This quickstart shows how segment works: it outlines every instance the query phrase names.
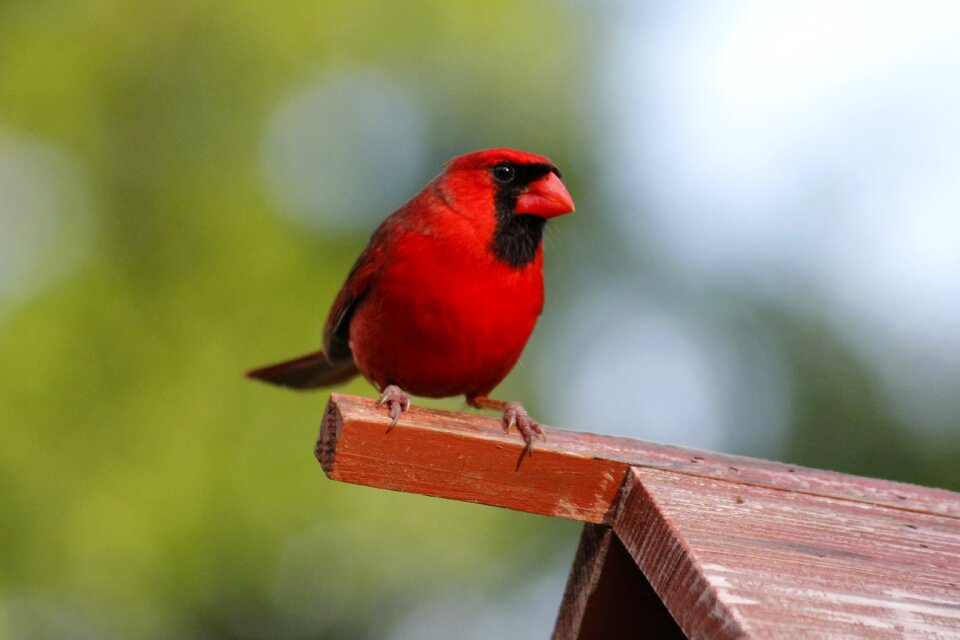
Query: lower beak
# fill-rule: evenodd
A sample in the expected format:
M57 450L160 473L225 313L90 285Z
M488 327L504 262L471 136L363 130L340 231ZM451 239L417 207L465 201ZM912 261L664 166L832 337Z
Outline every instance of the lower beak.
M561 180L556 174L551 172L544 177L531 183L523 193L518 197L515 212L519 214L528 214L535 215L545 218L550 218L575 211L572 198Z

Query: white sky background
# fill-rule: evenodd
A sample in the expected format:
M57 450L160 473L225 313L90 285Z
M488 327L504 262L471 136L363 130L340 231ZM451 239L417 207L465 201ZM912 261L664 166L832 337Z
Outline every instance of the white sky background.
M623 234L639 246L650 246L687 280L732 289L825 317L882 371L895 409L910 423L934 433L956 421L960 357L960 5L948 3L835 3L829 2L681 3L605 6L612 30L598 57L594 113L601 190ZM550 416L570 425L601 424L623 434L708 448L730 448L742 432L767 434L763 449L773 454L788 415L790 390L775 349L759 334L759 379L768 380L766 401L753 407L748 377L732 383L728 362L747 362L736 349L726 361L715 354L726 341L722 328L695 325L682 311L643 300L643 290L630 280L614 284L589 313L573 313L560 322L550 346L565 352L565 366L579 362L575 381L586 393L559 397ZM604 331L595 330L600 309Z

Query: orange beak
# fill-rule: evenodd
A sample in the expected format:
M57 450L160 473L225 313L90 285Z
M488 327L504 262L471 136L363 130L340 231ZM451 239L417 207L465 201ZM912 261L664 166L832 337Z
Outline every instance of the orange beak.
M562 181L556 174L552 172L530 184L524 192L518 197L515 212L519 214L527 214L536 215L543 218L550 218L575 211L573 200Z

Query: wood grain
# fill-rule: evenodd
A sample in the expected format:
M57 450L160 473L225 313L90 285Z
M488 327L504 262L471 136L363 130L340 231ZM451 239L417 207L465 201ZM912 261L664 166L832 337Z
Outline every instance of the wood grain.
M317 456L330 479L485 504L596 523L605 522L616 492L631 466L655 469L738 484L839 499L921 513L933 513L960 519L960 495L949 491L806 468L794 465L607 436L546 428L547 442L537 442L535 453L515 469L523 445L516 433L504 434L497 418L470 414L434 411L414 407L403 415L396 427L387 433L388 418L373 400L334 393L330 398L317 447Z
M372 401L334 394L331 398L317 447L317 456L329 478L346 482L503 507L521 511L590 522L602 522L624 478L626 465L540 443L532 456L527 456L518 469L516 464L524 444L516 434L505 435L497 420L470 415L439 412L412 408L388 434L389 421Z
M639 468L631 470L613 527L687 636L707 639L762 638L960 638L960 524L956 519L911 511L661 471Z
M655 638L659 640L685 639L684 635L620 541L608 526L585 524L580 543L570 573L552 637L556 640L632 640L636 638Z

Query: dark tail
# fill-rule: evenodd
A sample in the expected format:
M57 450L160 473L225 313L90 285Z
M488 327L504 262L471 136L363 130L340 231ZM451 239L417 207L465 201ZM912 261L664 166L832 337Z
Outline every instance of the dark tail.
M359 373L353 361L347 361L331 364L321 350L291 360L251 370L246 373L246 377L264 381L272 384L295 389L310 389L328 386L348 381Z

